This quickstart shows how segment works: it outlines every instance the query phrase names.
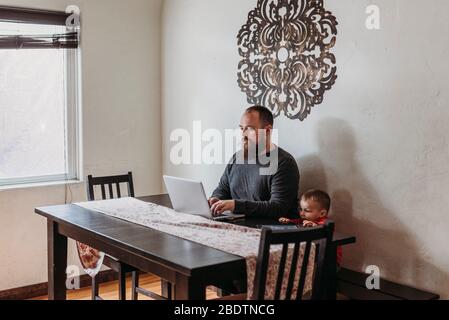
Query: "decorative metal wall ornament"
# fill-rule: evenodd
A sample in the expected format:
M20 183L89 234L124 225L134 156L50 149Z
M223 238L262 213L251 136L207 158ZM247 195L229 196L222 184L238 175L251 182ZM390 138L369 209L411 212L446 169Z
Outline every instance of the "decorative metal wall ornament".
M336 44L337 24L335 16L324 8L323 0L258 0L257 8L250 12L247 23L242 27L238 35L238 46L241 59L238 69L238 83L242 91L246 93L248 102L252 104L262 105L271 109L276 118L283 112L288 118L303 121L310 113L312 107L322 102L325 91L330 90L337 79L336 57L329 51Z

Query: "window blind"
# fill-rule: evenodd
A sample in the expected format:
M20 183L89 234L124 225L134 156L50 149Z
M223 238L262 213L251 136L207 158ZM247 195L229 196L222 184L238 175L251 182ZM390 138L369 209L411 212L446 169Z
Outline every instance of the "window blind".
M37 49L41 48L45 49L54 48L62 49L69 48L78 48L79 44L79 27L75 28L68 28L66 24L71 15L65 12L7 7L0 6L0 49Z

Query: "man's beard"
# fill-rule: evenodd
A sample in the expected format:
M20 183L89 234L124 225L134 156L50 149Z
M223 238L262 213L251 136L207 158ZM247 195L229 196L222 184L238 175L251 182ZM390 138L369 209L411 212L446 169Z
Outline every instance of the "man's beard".
M264 149L265 144L259 144L261 143L255 144L254 143L247 141L243 141L243 145L244 157L245 160L252 159L256 159L259 157L260 153L264 151L265 147Z

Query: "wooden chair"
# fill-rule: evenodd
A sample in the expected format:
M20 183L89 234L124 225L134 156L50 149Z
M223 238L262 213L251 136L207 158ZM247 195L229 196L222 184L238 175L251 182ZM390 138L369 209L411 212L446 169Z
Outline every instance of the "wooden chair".
M139 270L131 266L126 264L111 256L105 255L103 264L118 273L119 287L119 300L126 300L126 274L132 272L132 300L138 300L138 294L142 294L151 298L158 300L164 300L171 299L172 288L170 283L167 283L167 298L139 287ZM135 197L132 172L129 172L125 175L98 177L88 176L88 201L95 201L95 186L100 186L102 198L104 200L108 199L121 198L122 196L120 186L121 183L126 183L127 185L129 197ZM92 300L103 300L99 295L99 283L94 276L92 279ZM107 196L106 190L108 190L109 198ZM115 190L115 197L114 194L114 188Z
M275 294L274 299L279 300L281 296L282 285L285 276L288 276L287 288L285 294L285 299L290 300L294 299L293 292L295 285L295 278L298 267L298 261L301 244L305 244L304 257L299 269L300 273L297 290L296 300L303 300L303 294L312 243L315 243L315 269L313 278L312 295L309 299L316 300L322 300L326 298L326 281L327 275L326 268L329 249L332 243L334 228L334 222L327 222L325 226L315 228L292 230L289 228L284 229L265 227L262 230L262 234L259 249L254 284L254 291L252 300L264 300L265 296L265 287L271 246L276 245L282 245L282 250L280 262L278 268L278 274L275 285ZM292 266L288 275L284 275L287 263L287 256L289 245L294 245L291 262ZM247 296L245 294L224 297L220 300L246 300Z

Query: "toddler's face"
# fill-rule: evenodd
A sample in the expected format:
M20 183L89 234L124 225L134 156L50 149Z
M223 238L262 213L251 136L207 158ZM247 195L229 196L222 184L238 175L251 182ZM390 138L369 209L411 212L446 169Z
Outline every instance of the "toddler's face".
M310 199L309 200L301 199L300 204L301 208L300 215L302 219L310 221L315 221L325 216L327 216L327 210L323 209L319 203Z

